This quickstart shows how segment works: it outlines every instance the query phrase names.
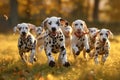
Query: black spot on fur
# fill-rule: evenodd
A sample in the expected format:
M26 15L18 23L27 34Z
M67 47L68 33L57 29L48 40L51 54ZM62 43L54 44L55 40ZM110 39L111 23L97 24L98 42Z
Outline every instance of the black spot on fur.
M53 43L54 44L55 44L54 40Z
M99 51L96 52L99 53Z
M51 41L49 41L49 44L51 44Z
M98 54L95 54L95 56L98 56Z
M60 34L62 34L61 31Z
M63 45L61 48L61 51L65 50L65 47Z
M99 42L96 43L99 44Z
M48 56L51 56L51 53L48 53Z
M60 40L61 41L63 41L62 37Z
M64 57L66 53L63 53L63 57Z
M96 50L100 49L98 48L100 47L96 47Z
M58 46L56 44L55 48L58 49Z
M46 45L48 45L48 42L46 42Z
M54 45L50 45L53 47L54 47Z
M85 40L83 37L83 42Z

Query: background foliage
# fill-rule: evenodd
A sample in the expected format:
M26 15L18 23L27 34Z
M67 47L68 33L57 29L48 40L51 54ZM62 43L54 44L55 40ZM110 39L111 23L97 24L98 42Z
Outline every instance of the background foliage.
M109 0L0 0L0 31L3 31L7 29L11 30L14 26L21 22L29 22L34 24L38 26L39 25L40 25L43 20L47 17L54 16L59 16L68 20L70 23L76 19L81 19L86 21L89 26L87 27L91 27L93 26L98 27L102 28L100 27L106 26L113 27L114 24L117 27L119 27L120 19L120 15L119 17L120 12L119 8L120 0L113 0L115 1ZM97 24L98 25L93 25L93 24ZM115 30L114 32L116 32ZM100 24L102 25L99 25Z

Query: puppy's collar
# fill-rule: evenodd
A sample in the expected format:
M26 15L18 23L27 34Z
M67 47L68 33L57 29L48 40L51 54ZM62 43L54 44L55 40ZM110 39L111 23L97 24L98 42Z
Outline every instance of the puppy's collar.
M76 32L74 32L74 35L79 38L80 38L86 34L88 34L88 32L83 32L80 34Z

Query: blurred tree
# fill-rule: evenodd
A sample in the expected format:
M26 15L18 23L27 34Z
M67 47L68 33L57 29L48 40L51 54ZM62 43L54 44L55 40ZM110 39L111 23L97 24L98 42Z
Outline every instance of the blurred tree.
M114 0L109 0L109 3L111 7L110 9L111 9L109 13L110 14L110 18L112 22L120 22L120 0L116 0L112 1Z
M94 0L94 4L93 13L93 21L95 21L95 22L99 20L98 18L99 8L99 4L100 0Z
M25 11L26 17L24 17L28 20L25 21L30 22L31 22L31 10L32 6L31 8L32 2L31 0L27 0L26 9Z
M73 20L76 19L80 19L87 20L87 17L88 15L85 9L87 9L84 4L85 2L85 0L73 0L75 1L72 0L72 1L74 5L71 7L74 7L71 13L73 14L69 16L71 16Z
M10 0L10 19L9 17L10 25L11 27L15 26L18 22L18 5L17 0Z

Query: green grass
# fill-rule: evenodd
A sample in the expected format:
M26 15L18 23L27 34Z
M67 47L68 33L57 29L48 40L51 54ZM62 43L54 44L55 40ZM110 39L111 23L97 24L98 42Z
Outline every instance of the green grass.
M74 60L73 56L69 51L67 48L68 56L68 60L70 61L71 65L69 68L64 67L58 64L57 60L58 54L56 55L54 55L56 62L56 66L52 68L48 66L47 59L47 58L45 55L44 50L40 53L38 53L38 61L32 65L27 65L22 62L19 56L17 46L18 35L14 35L10 34L8 35L0 34L0 80L120 80L120 52L119 54L120 48L120 36L115 36L114 39L111 40L111 47L110 54L105 64L103 65L95 65L92 59L88 61L84 61L82 54L82 53L78 56L77 60Z

